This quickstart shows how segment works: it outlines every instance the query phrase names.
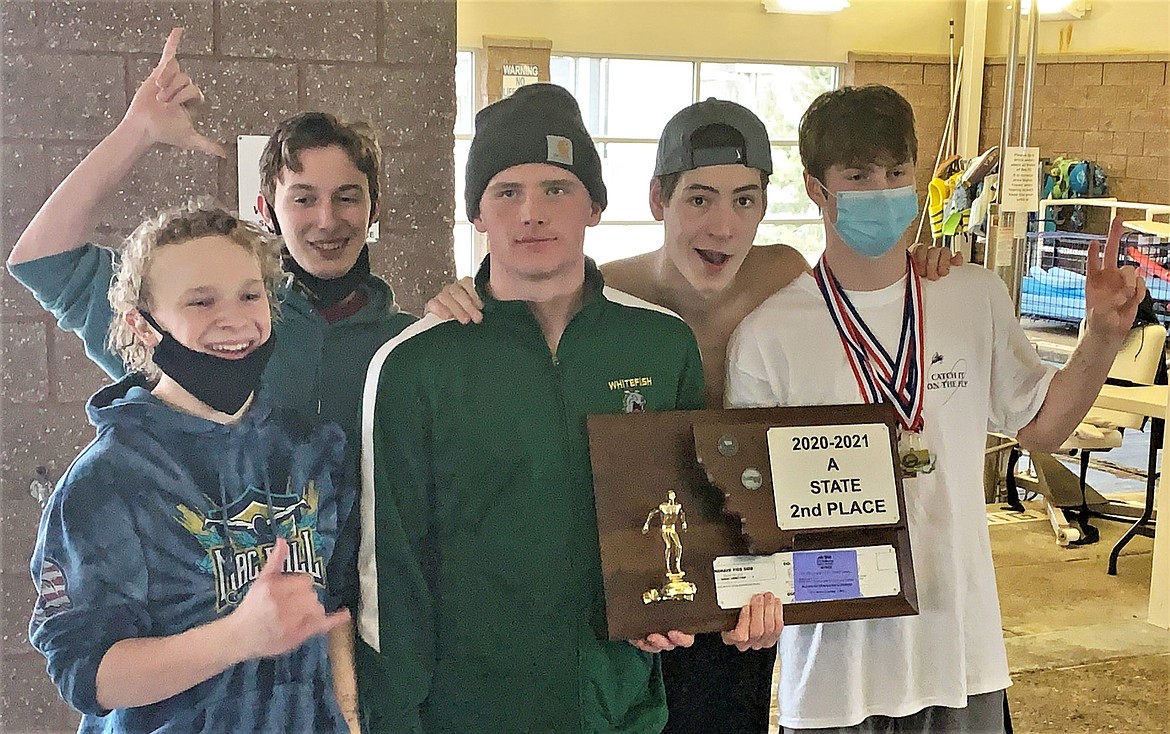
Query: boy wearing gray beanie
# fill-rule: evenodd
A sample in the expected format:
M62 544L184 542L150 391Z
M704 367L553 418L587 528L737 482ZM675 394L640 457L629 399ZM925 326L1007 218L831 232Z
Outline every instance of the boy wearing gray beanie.
M468 217L489 239L489 252L474 282L484 306L482 322L467 326L431 315L382 348L371 363L365 394L361 593L357 658L362 701L369 731L660 732L668 719L658 651L690 643L691 636L669 631L629 643L606 640L605 612L585 419L590 414L623 412L630 404L648 410L698 409L703 405L702 366L694 336L681 319L604 287L601 273L583 251L586 227L596 225L607 202L600 161L573 97L561 87L537 83L479 112L466 172ZM636 383L638 396L630 401L627 386Z
M521 87L511 96L486 107L475 116L476 133L470 147L466 169L465 205L469 221L474 222L480 215L480 200L489 181L498 173L515 165L530 163L546 163L561 167L573 173L587 189L593 202L603 209L607 206L607 193L602 177L600 158L582 119L576 100L566 89L553 84L539 83Z

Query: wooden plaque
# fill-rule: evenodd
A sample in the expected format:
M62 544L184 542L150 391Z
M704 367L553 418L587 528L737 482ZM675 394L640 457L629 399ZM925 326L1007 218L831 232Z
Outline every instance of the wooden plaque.
M721 609L717 599L714 562L719 557L874 547L892 547L897 563L898 589L885 596L785 604L784 623L795 624L917 614L917 604L900 471L896 468L896 417L890 405L852 405L622 414L589 416L588 425L609 639L631 639L675 629L693 633L728 630L734 627L739 609ZM870 425L888 426L889 450L881 456L891 464L896 491L897 521L844 527L816 527L819 518L798 518L799 529L782 529L778 519L768 445L768 430L774 428ZM646 601L650 590L667 588L667 539L660 529L664 518L655 512L672 489L686 517L686 530L676 523L686 584L694 584L693 597Z

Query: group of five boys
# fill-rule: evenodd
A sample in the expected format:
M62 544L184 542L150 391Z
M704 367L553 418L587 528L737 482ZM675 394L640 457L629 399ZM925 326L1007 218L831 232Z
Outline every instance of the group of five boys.
M476 276L446 288L419 321L397 309L389 285L371 273L366 231L378 216L380 155L371 130L321 113L301 113L279 123L262 155L259 211L279 241L205 200L166 211L142 224L118 254L87 242L106 203L144 153L161 144L223 156L222 147L197 133L188 112L203 96L177 63L177 29L119 125L59 185L12 249L8 267L115 380L86 405L98 435L65 473L46 507L31 565L38 596L29 635L66 701L83 713L81 731L334 732L762 732L776 695L783 731L1003 731L1008 674L983 504L981 472L985 431L1006 431L1038 449L1059 446L1087 409L1132 321L1145 287L1131 269L1116 267L1118 230L1089 256L1086 337L1060 371L1043 364L1019 327L1004 287L990 272L899 245L920 207L914 184L917 142L911 105L887 87L845 88L819 96L800 121L799 140L806 192L823 217L826 250L813 270L792 248L751 246L766 210L771 151L764 123L743 106L712 98L673 116L661 136L648 199L665 239L657 251L598 267L583 253L584 236L608 204L600 159L571 94L551 84L532 84L479 112L466 170L466 211L490 249ZM701 636L673 629L628 642L607 641L585 416L622 411L631 379L646 410L892 401L899 407L905 439L935 454L936 470L905 482L920 609L918 616L784 627L779 599L756 594L731 631ZM932 386L944 371L964 378Z

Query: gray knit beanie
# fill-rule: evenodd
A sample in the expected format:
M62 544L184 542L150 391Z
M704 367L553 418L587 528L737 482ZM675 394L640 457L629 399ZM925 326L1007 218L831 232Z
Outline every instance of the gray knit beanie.
M465 203L468 220L473 221L479 216L480 200L489 182L496 174L513 166L529 163L547 163L569 170L585 185L593 201L604 209L607 204L607 192L602 177L600 158L584 123L576 100L568 90L554 84L538 83L520 87L510 96L485 107L475 116L475 132L469 151L466 169Z

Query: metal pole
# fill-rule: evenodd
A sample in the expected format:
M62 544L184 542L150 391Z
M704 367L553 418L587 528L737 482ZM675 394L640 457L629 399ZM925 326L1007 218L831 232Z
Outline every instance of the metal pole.
M1004 104L1000 143L1001 156L1010 143L1011 139L1010 133L1014 124L1015 114L1014 106L1015 96L1016 73L1019 62L1019 42L1021 15L1021 3L1028 0L1011 0L1007 6L1012 14L1011 31L1005 67L1005 81ZM997 191L997 204L1000 197Z
M1032 123L1033 100L1035 81L1036 63L1038 47L1039 13L1035 0L1022 0L1030 5L1029 20L1029 45L1025 65L1025 72L1021 116L1021 125L1019 138L1021 147L1027 147Z
M954 132L955 112L958 105L958 94L960 90L958 86L952 88L947 120L934 164L931 175L938 171L949 139L953 140ZM922 233L929 214L929 205L923 207L915 237L914 242L920 242ZM955 84L959 86L959 76L961 76L964 62L964 48L960 46L956 71ZM931 242L934 242L933 232Z
M1026 59L1019 139L1019 147L1028 147L1032 118L1034 85L1038 44L1039 14L1035 0L1022 0L1029 5L1029 44ZM1013 235L1013 261L1011 270L1001 274L1008 286L1018 317L1022 292L1022 277L1026 269L1025 256L1027 247L1027 237L1025 232L1024 236Z
M984 257L984 265L992 268L1012 291L1013 283L1019 280L1012 272L1015 268L1017 244L1010 233L1015 223L1014 212L1001 212L999 208L1005 182L1001 180L1001 184L997 190L995 203L992 213L992 224ZM1021 14L1021 0L1011 0L1007 7L1012 14L1008 53L1005 62L1004 110L1000 140L1001 179L1008 146L1012 139L1011 132L1014 121L1014 97L1017 67L1019 62L1019 41ZM1017 294L1014 300L1018 316L1019 308L1019 299Z
M958 82L955 66L954 53L955 38L954 29L955 22L952 17L949 21L949 52L948 56L949 66L949 91L952 102L950 113L950 117L953 118L955 114L955 107L954 103L956 87ZM952 154L955 152L954 137L953 127L950 126L951 119L948 117L948 152Z

